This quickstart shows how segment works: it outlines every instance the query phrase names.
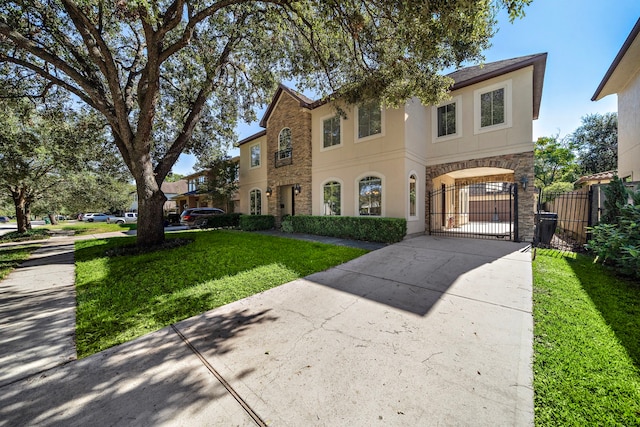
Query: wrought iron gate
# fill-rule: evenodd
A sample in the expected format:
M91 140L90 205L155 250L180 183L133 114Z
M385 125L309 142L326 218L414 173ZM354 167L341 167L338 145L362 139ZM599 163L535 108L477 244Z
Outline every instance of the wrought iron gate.
M536 209L536 230L534 240L534 246L539 247L575 251L584 251L584 245L590 237L588 227L597 222L597 214L600 206L593 206L593 190L589 188L583 188L565 193L539 191Z
M454 237L465 237L485 239L506 239L515 241L518 235L517 224L517 185L509 182L489 182L464 185L441 186L430 193L429 198L430 213L429 218L429 233L433 235L444 235Z

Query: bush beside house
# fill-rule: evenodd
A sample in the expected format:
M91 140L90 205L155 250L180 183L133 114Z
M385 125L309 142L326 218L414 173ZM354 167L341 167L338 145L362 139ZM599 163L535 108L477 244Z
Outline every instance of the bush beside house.
M283 218L282 229L286 232L291 232L311 234L342 238L387 243L396 243L403 239L407 231L407 224L405 219L398 218L372 217L321 216L296 215Z
M275 217L271 215L241 215L239 219L239 226L241 230L247 231L251 231L268 230L274 228L275 224Z

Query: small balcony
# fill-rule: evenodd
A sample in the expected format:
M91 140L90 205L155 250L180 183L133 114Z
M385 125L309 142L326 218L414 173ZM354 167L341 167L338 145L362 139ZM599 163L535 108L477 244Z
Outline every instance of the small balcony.
M280 150L275 152L275 167L277 168L288 165L292 164L292 149L288 149L284 150Z

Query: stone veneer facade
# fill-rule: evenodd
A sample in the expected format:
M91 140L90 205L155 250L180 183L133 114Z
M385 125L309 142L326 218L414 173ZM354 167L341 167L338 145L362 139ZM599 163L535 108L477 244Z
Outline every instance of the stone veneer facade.
M456 180L456 183L465 184L496 181L516 182L518 186L518 232L517 241L533 241L534 231L534 152L524 152L522 153L512 154L434 165L426 167L425 204L427 233L430 223L428 215L431 211L429 204L430 199L429 195L433 188L433 180L438 177L452 172L471 168L490 167L514 170L513 174L487 176L461 180ZM528 183L525 190L522 189L521 181L522 177L527 177Z
M268 119L268 124L266 132L267 146L267 185L274 191L268 201L268 212L275 216L277 226L279 226L283 212L280 203L282 191L289 191L290 186L297 184L301 185L301 192L295 198L295 213L307 215L312 214L312 205L311 182L312 176L311 115L309 110L300 106L300 103L284 91L277 101L277 108L274 108ZM291 129L291 141L292 151L291 164L275 168L275 157L279 147L279 136L282 129L287 127Z

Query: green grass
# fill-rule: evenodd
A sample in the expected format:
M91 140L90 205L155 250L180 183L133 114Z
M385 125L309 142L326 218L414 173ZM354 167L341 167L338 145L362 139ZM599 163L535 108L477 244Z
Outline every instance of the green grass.
M365 250L235 231L218 231L174 232L167 238L182 238L193 239L192 243L176 248L139 255L107 257L104 252L118 246L135 242L132 238L100 239L76 242L77 331L76 336L78 357L84 357L159 329L175 322L271 288L287 282L334 266L365 254Z
M640 284L616 277L611 271L585 256L548 250L539 250L534 265L534 354L535 425L540 426L582 426L586 425L609 426L640 426Z
M0 247L0 280L7 276L10 272L18 266L24 261L29 258L30 254L41 245L33 244L10 246Z
M47 229L54 230L73 231L75 235L92 234L120 231L135 230L137 226L137 223L115 224L108 224L104 222L82 222L68 223L62 222L57 225L47 225Z
M47 239L50 237L47 229L37 228L35 229L29 230L25 233L18 233L17 231L13 231L0 236L0 243L13 242L18 242L34 240L38 240Z

